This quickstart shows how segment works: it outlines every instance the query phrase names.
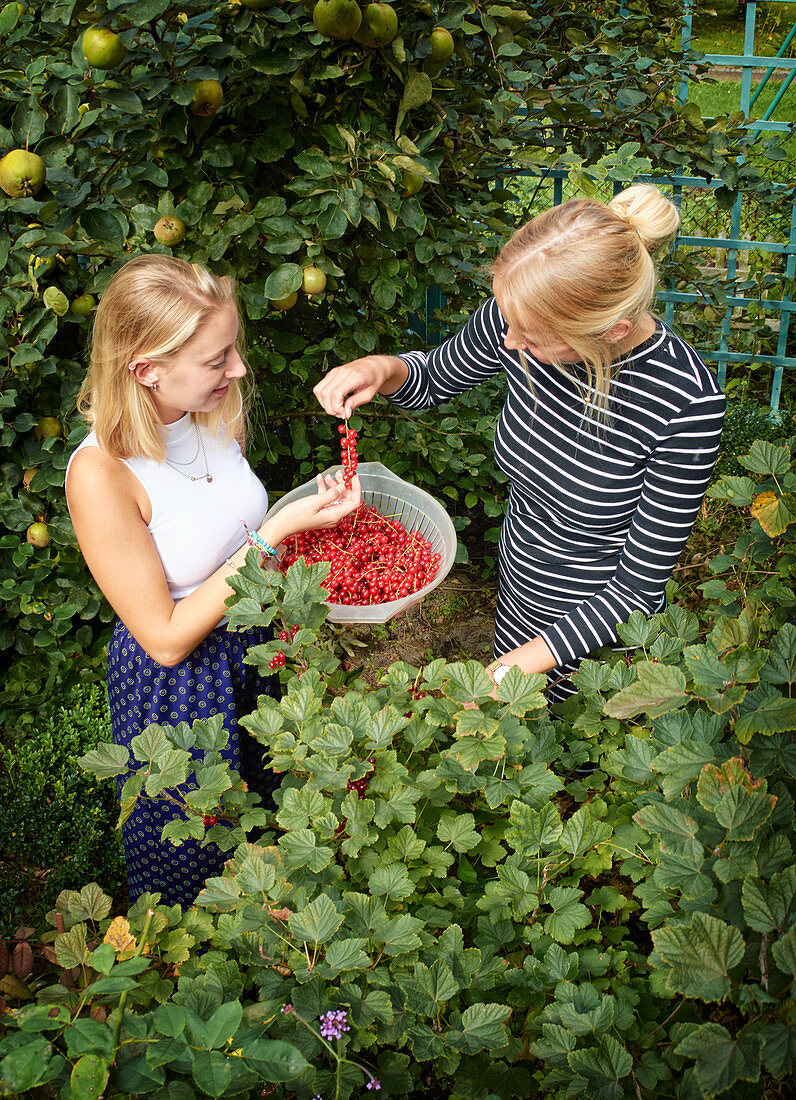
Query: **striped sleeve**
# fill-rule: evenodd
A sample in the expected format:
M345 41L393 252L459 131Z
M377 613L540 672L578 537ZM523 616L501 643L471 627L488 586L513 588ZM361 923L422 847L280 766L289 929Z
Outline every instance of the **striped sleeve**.
M725 407L724 394L712 393L690 402L670 423L666 432L650 458L638 504L614 575L603 589L543 631L542 636L559 663L577 660L597 648L617 641L616 625L626 622L635 609L649 615L661 606L667 582L695 523L717 457Z
M407 380L399 390L388 396L390 401L406 409L419 410L448 401L456 395L481 383L503 370L498 351L502 343L502 321L495 301L492 297L472 315L462 329L436 349L428 353L415 351L398 356L407 364L409 371Z

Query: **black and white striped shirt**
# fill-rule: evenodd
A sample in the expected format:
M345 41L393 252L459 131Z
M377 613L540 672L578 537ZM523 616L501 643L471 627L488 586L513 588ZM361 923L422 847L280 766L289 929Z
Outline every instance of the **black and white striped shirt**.
M648 614L665 606L665 587L696 519L718 452L726 401L713 375L690 346L659 322L654 334L630 354L616 370L607 411L602 417L585 400L586 374L582 364L567 368L580 383L525 353L531 384L517 352L503 346L508 326L493 297L479 309L456 335L431 353L411 352L400 356L410 369L407 382L389 399L407 409L422 409L445 401L495 375L505 374L507 394L496 431L495 458L510 480L510 496L500 544L500 578L494 650L498 656L541 634L559 663L558 673L571 671L584 656L617 640L616 628L636 609Z

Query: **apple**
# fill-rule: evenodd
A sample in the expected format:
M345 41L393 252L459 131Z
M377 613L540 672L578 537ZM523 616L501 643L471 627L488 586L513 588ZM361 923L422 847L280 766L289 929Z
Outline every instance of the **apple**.
M62 424L54 417L46 416L39 419L35 429L35 433L36 439L40 442L49 438L56 437L62 435Z
M24 471L23 478L23 485L26 490L31 491L30 487L33 479L38 471L38 468L31 468Z
M369 47L376 48L386 46L396 36L398 29L398 17L394 10L388 3L370 3L364 8L361 25L355 36L357 41Z
M320 294L324 291L327 281L326 273L311 264L303 269L303 276L302 287L303 291L309 295Z
M447 29L437 26L432 31L429 37L429 41L431 46L430 60L435 63L441 63L446 61L452 56L454 49L454 40L451 34Z
M184 238L186 234L186 224L182 219L174 215L166 215L158 220L153 229L154 235L158 242L170 246L174 246L180 243Z
M280 299L272 299L270 305L271 303L272 308L283 311L290 309L297 303L297 292L295 291L290 294Z
M44 183L46 171L42 158L26 149L13 149L0 160L0 187L7 194L16 198L33 196L38 192Z
M27 542L37 548L41 549L47 547L50 543L51 539L46 524L42 522L33 522L27 529L26 536Z
M406 170L402 172L402 183L405 196L412 196L418 193L423 185L424 181L423 176L413 172Z
M92 294L84 293L74 299L71 303L71 307L72 311L80 316L85 317L90 315L96 306L96 300Z
M339 40L352 38L359 29L362 19L362 13L356 0L318 0L313 10L312 20L317 30L326 37Z
M120 37L109 28L92 25L83 34L81 43L84 56L91 67L102 70L110 69L119 66L126 55L127 49Z
M223 102L223 88L219 81L213 79L197 81L194 85L193 97L189 108L193 114L202 117L208 117L214 115Z

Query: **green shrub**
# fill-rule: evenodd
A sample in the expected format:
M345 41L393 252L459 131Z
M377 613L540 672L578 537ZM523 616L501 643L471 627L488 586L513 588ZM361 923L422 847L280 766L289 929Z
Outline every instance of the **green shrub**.
M117 892L123 881L123 861L115 824L118 813L114 791L79 769L78 758L111 735L105 688L95 684L73 688L36 732L0 749L0 846L0 918L5 933L22 923L37 923L61 891L95 879L112 892Z
M737 475L742 473L743 467L738 458L748 453L755 439L773 443L785 440L792 434L796 423L793 412L783 408L775 415L768 405L752 399L728 401L727 411L723 428L720 449L714 475Z

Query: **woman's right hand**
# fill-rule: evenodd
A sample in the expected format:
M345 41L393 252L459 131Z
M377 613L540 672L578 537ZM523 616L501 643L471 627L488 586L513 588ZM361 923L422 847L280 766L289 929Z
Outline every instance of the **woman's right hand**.
M331 369L315 387L313 391L321 406L327 413L340 419L348 419L358 407L370 401L378 393L392 393L397 391L406 379L408 372L406 364L397 357L374 355L364 357Z
M309 530L333 526L360 505L362 497L359 476L353 476L350 487L345 486L342 473L316 477L317 493L300 498L285 506L274 516L265 520L258 532L263 539L276 548L288 536Z

